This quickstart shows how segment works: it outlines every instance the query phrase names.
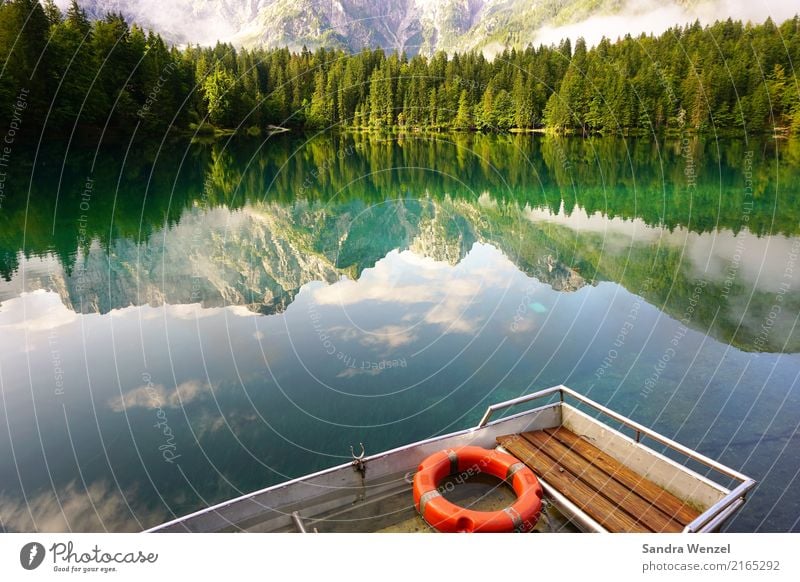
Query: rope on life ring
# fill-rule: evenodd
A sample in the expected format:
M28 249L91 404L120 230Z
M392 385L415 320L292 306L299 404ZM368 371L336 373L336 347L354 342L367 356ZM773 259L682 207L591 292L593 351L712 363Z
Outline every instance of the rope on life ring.
M543 490L534 473L523 463L509 454L474 446L440 451L426 458L419 466L413 480L413 490L415 506L425 521L440 532L518 532L531 531L538 520L542 509ZM500 511L478 511L458 506L443 497L438 484L449 475L459 474L471 475L485 473L504 480L512 486L517 496L516 502Z

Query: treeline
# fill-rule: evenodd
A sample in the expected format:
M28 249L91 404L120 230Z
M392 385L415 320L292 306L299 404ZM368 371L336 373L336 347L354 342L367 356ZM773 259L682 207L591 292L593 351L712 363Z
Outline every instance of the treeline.
M800 17L777 26L770 20L755 26L729 20L703 28L700 24L673 28L659 36L626 37L617 41L604 40L589 51L584 41L506 51L489 60L479 53L410 57L374 49L351 55L337 50L237 49L230 45L169 47L160 36L129 24L117 13L92 22L74 1L64 14L49 0L10 0L0 4L0 108L25 125L44 126L59 133L85 127L124 132L137 124L141 132L187 131L210 126L258 131L269 125L305 128L348 127L352 128L498 131L546 129L568 133L630 133L719 130L800 132L800 91L792 64L800 61Z
M54 251L68 268L74 263L76 245L94 242L109 250L115 238L145 241L164 227L179 223L187 211L222 207L232 210L264 203L294 209L298 223L308 223L302 216L312 208L330 216L330 225L313 223L309 228L326 234L329 245L339 245L338 205L348 206L357 215L366 208L387 209L398 196L407 200L429 199L475 210L493 208L506 216L519 244L527 238L519 233L519 215L535 208L567 216L579 211L627 220L640 220L653 227L684 228L697 234L748 229L751 236L800 236L800 140L787 140L779 149L755 142L690 139L689 154L696 161L694 186L687 189L685 147L682 141L599 137L578 140L549 135L536 140L520 134L457 133L440 140L407 134L391 140L375 132L335 132L313 138L291 133L276 137L267 148L254 140L189 144L183 139L166 145L148 136L134 141L127 157L128 143L107 144L98 149L70 147L61 140L43 144L39 151L21 149L14 152L14 165L5 187L10 194L0 207L0 277L10 278L19 265L21 252L39 257ZM753 193L745 190L741 166L751 146ZM93 181L90 209L83 204L88 175ZM396 216L377 230L395 228Z

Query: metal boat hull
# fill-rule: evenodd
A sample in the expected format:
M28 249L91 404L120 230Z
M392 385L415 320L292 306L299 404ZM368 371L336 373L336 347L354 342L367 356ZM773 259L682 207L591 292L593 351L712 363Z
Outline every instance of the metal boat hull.
M754 481L621 416L562 386L489 407L480 426L410 444L365 458L363 475L351 462L263 489L216 505L152 528L148 532L296 531L380 531L408 518L409 507L413 510L411 480L421 460L437 451L469 445L495 448L498 436L565 426L616 460L659 485L680 499L699 509L701 516L687 531L717 531L740 506ZM547 482L543 482L547 499L581 531L603 532L604 528ZM677 461L682 456L684 462L696 463L699 469L709 468L727 478L742 481L733 491ZM490 422L489 418L494 411L538 399L548 402L533 409ZM614 421L634 431L633 438L565 402L565 396L578 400L577 405L610 417ZM642 436L671 449L674 459L663 455L641 442Z

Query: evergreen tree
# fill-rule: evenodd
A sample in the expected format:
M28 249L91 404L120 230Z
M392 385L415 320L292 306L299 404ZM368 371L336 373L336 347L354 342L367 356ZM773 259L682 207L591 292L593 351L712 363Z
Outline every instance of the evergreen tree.
M207 76L203 84L203 93L206 101L209 121L215 124L226 124L230 122L231 100L231 92L235 84L235 80L232 76L221 64L217 63L212 74Z
M473 129L474 123L472 112L472 106L470 105L468 95L466 90L462 90L456 115L453 124L454 129L463 130Z
M190 125L205 118L213 125L231 128L277 124L295 127L326 127L333 124L384 130L398 126L409 129L502 131L543 127L556 132L643 133L674 131L746 130L750 132L792 131L800 130L800 96L795 68L800 59L800 18L796 17L777 26L770 19L758 26L729 20L704 27L697 22L654 36L625 37L614 42L604 39L590 50L582 39L546 46L507 49L490 61L478 52L409 57L376 49L350 55L338 50L238 49L224 42L212 47L169 47L159 35L147 32L114 13L93 22L74 0L62 13L52 0L8 0L0 3L0 106L8 111L23 89L28 92L26 125L43 125L61 134L71 134L78 126L119 133L139 125L141 131L191 130Z

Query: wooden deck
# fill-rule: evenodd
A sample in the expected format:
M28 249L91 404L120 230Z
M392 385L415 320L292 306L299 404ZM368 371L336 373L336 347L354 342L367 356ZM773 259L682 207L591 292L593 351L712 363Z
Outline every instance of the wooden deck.
M579 436L563 427L498 437L497 442L532 469L536 474L610 532L678 532L699 515L697 511L651 481L629 469Z

